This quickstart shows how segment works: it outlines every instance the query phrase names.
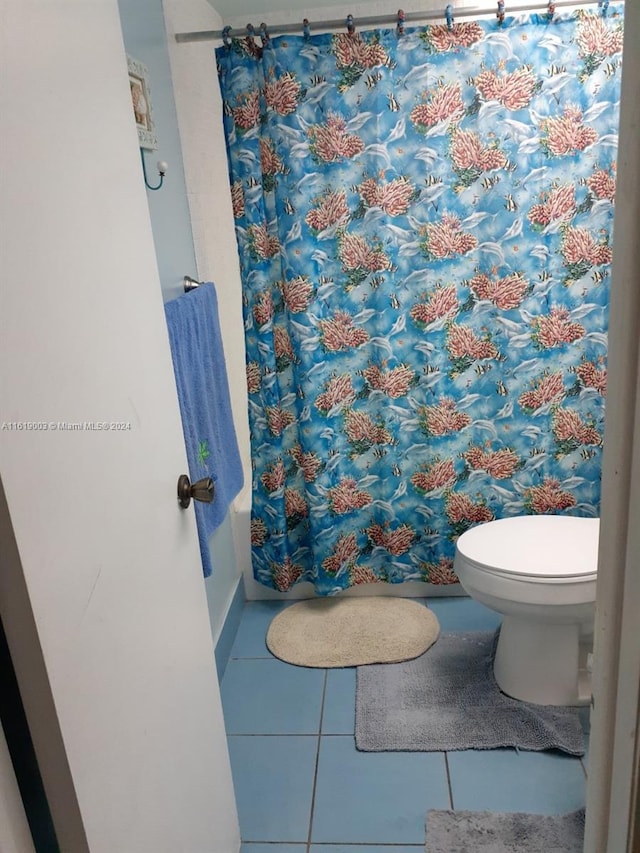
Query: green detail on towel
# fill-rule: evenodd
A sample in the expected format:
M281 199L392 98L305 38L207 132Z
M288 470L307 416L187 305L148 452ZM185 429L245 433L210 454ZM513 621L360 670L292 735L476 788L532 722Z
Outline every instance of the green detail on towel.
M211 454L208 448L208 441L199 441L198 446L198 460L200 464L204 467L206 467L206 461Z

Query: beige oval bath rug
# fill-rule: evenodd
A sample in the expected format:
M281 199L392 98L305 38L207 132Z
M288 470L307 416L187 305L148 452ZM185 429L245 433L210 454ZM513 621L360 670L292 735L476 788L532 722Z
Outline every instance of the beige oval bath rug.
M440 627L436 616L422 604L408 599L382 597L332 598L302 600L279 613L272 621L267 632L266 643L273 655L286 662L301 666L325 668L347 667L378 663L394 663L412 659L424 653L437 639Z

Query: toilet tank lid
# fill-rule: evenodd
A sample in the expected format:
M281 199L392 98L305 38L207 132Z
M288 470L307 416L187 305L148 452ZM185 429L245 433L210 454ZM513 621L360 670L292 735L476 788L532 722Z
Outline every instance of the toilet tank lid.
M457 541L457 551L473 564L513 575L543 578L573 578L595 576L597 568L599 530L599 519L567 516L538 515L534 516L520 516L496 520L478 525L462 534Z

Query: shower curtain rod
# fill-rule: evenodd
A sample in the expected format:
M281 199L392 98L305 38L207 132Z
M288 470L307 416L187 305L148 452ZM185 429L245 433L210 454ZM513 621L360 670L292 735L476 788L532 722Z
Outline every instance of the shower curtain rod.
M228 29L224 30L214 30L177 33L175 37L176 42L181 43L221 40L225 32L230 36L236 34L247 35L247 31ZM446 19L444 9L440 11L408 12L403 15L403 23ZM522 5L512 6L505 4L504 12L508 15L521 12L548 11L550 3L546 2L534 3L530 2ZM383 16L369 16L353 19L353 24L358 27L386 24L398 20L399 16L381 15ZM479 6L453 10L454 19L468 17L496 14L496 7L485 8ZM268 30L269 35L282 34L303 34L305 27L303 23L293 23L274 26L272 30ZM321 28L315 32L339 29L345 26L345 18L308 23L308 28ZM597 5L604 5L601 0L584 0L580 3L573 0L557 0L552 4L555 8L566 7L577 7ZM253 34L258 35L260 28L256 28Z

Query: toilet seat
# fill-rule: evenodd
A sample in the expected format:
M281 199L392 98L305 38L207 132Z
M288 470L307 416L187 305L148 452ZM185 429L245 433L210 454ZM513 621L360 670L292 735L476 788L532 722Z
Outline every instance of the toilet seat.
M586 704L590 697L590 675L586 667L587 657L593 646L593 624L596 596L599 519L568 516L542 516L530 515L494 520L467 530L457 540L454 569L465 591L474 599L504 615L494 660L494 675L501 690L508 695L527 702L552 705Z
M498 578L506 578L527 583L570 584L593 582L597 576L597 562L599 527L599 519L562 516L540 515L505 518L472 528L459 537L456 550L469 569Z
M578 583L585 583L595 581L597 577L597 572L578 572L571 574L558 575L538 573L539 574L529 574L525 572L516 570L510 571L506 569L487 566L465 556L467 567L477 572L493 576L497 578L508 578L517 582L539 584L563 585Z

